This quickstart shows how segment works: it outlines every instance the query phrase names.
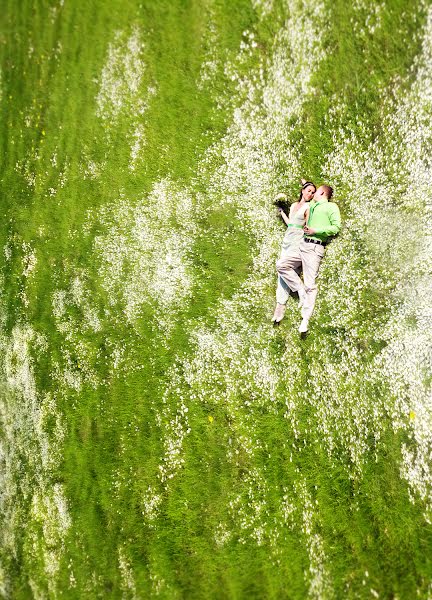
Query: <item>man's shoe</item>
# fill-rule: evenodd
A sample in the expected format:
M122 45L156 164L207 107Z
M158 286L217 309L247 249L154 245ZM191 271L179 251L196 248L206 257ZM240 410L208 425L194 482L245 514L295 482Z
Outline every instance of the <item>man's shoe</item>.
M286 305L284 304L277 303L274 314L272 320L275 324L279 324L280 322L283 318L285 313L286 307Z
M302 334L303 334L307 333L308 329L308 321L307 319L303 319L298 329L298 331Z

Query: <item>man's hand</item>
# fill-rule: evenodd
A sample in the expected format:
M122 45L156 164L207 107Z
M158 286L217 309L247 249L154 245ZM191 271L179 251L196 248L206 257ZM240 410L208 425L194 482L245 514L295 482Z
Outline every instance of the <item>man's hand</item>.
M314 235L316 232L316 230L307 226L304 226L303 231L308 235Z

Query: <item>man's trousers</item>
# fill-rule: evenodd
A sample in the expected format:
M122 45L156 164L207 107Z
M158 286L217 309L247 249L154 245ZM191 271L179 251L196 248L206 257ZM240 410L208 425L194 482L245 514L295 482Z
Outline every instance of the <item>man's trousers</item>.
M305 242L303 239L300 244L299 252L299 256L295 257L281 257L276 263L277 272L282 281L293 291L305 291L305 299L302 308L302 319L310 320L315 304L317 292L316 280L321 262L325 252L325 248L321 245ZM303 275L304 285L297 272L300 267L303 271Z

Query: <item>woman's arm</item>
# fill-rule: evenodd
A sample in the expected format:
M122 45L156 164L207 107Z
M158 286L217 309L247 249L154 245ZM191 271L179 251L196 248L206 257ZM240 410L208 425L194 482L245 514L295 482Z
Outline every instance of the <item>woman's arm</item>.
M280 215L285 223L287 226L289 222L289 219L286 214L283 210L282 208L277 209L279 210ZM291 213L291 210L290 211Z

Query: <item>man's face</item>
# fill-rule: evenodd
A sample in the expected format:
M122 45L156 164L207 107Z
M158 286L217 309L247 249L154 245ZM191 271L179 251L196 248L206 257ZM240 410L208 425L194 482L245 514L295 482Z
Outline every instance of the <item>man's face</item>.
M311 186L307 186L303 191L303 197L305 200L306 201L310 201L314 196L315 190L314 186L310 185Z
M325 190L323 186L320 186L316 191L314 195L314 200L317 201L321 200L326 197Z

